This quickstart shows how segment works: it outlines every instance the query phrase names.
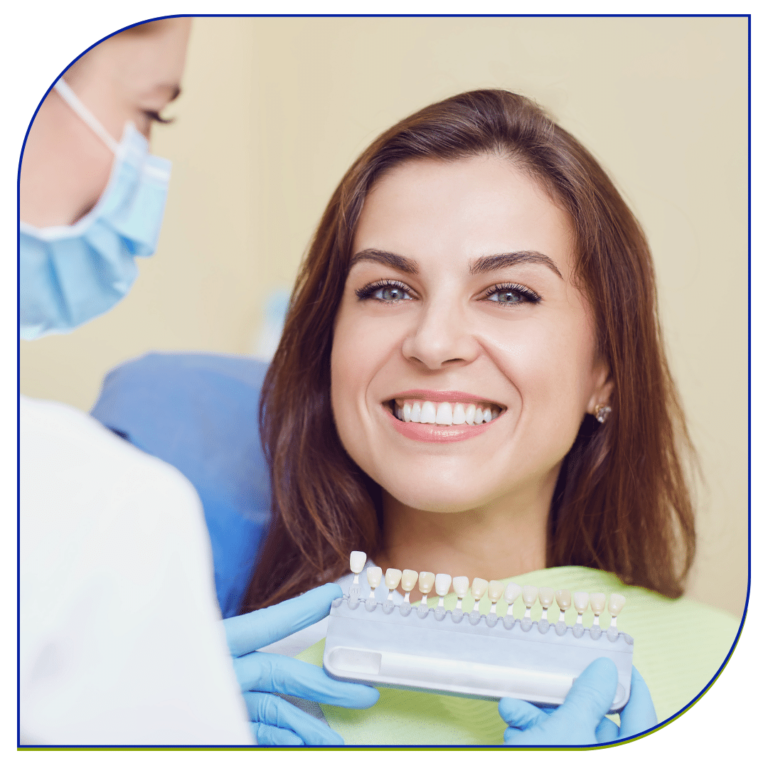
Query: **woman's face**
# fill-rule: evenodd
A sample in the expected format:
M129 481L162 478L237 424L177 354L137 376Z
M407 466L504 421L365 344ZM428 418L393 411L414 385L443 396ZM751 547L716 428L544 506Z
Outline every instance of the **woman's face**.
M589 303L573 282L573 234L568 218L533 181L509 161L495 156L480 156L453 162L413 161L395 168L380 179L366 199L354 241L352 262L336 321L332 354L332 407L341 441L354 461L391 496L410 508L441 512L480 510L494 504L551 498L560 463L573 443L585 413L606 400L610 389L605 365L597 358Z

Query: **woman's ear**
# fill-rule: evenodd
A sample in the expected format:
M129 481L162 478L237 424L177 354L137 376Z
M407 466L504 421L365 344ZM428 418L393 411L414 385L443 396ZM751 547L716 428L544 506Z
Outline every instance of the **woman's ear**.
M594 415L595 409L599 406L609 406L614 384L609 368L608 363L601 362L596 365L595 372L595 383L592 394L587 405L587 412Z

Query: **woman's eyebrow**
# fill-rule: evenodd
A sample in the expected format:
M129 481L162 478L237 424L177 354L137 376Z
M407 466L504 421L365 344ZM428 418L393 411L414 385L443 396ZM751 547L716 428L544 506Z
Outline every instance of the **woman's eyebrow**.
M470 274L480 274L515 265L522 263L536 263L544 265L553 271L562 279L564 279L561 273L552 259L536 251L519 251L515 252L482 257L473 262L470 267Z
M370 261L386 265L408 274L419 274L418 266L415 261L393 253L374 249L364 249L353 256L350 262L350 271L358 262L365 261Z

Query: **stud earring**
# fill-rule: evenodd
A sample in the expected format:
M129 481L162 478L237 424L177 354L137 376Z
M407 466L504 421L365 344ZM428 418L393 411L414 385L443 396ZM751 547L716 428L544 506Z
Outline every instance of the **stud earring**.
M598 422L601 424L605 422L612 410L609 406L600 404L598 404L595 408L593 413Z

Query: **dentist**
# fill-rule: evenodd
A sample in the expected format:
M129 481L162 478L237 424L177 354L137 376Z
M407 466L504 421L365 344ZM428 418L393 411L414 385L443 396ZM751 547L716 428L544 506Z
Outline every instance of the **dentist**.
M320 619L342 590L329 584L280 605L221 622L213 583L211 554L200 502L192 486L176 469L140 451L86 415L66 405L20 398L20 469L19 744L43 744L340 744L339 735L275 694L286 694L343 706L370 707L379 696L375 689L329 680L321 670L290 659L259 652L259 648ZM137 275L135 257L152 255L158 242L171 164L148 153L152 123L165 121L161 110L178 95L192 20L175 18L148 23L122 32L97 45L71 66L42 104L26 140L20 174L19 273L19 334L24 340L70 331L109 310L129 291Z

